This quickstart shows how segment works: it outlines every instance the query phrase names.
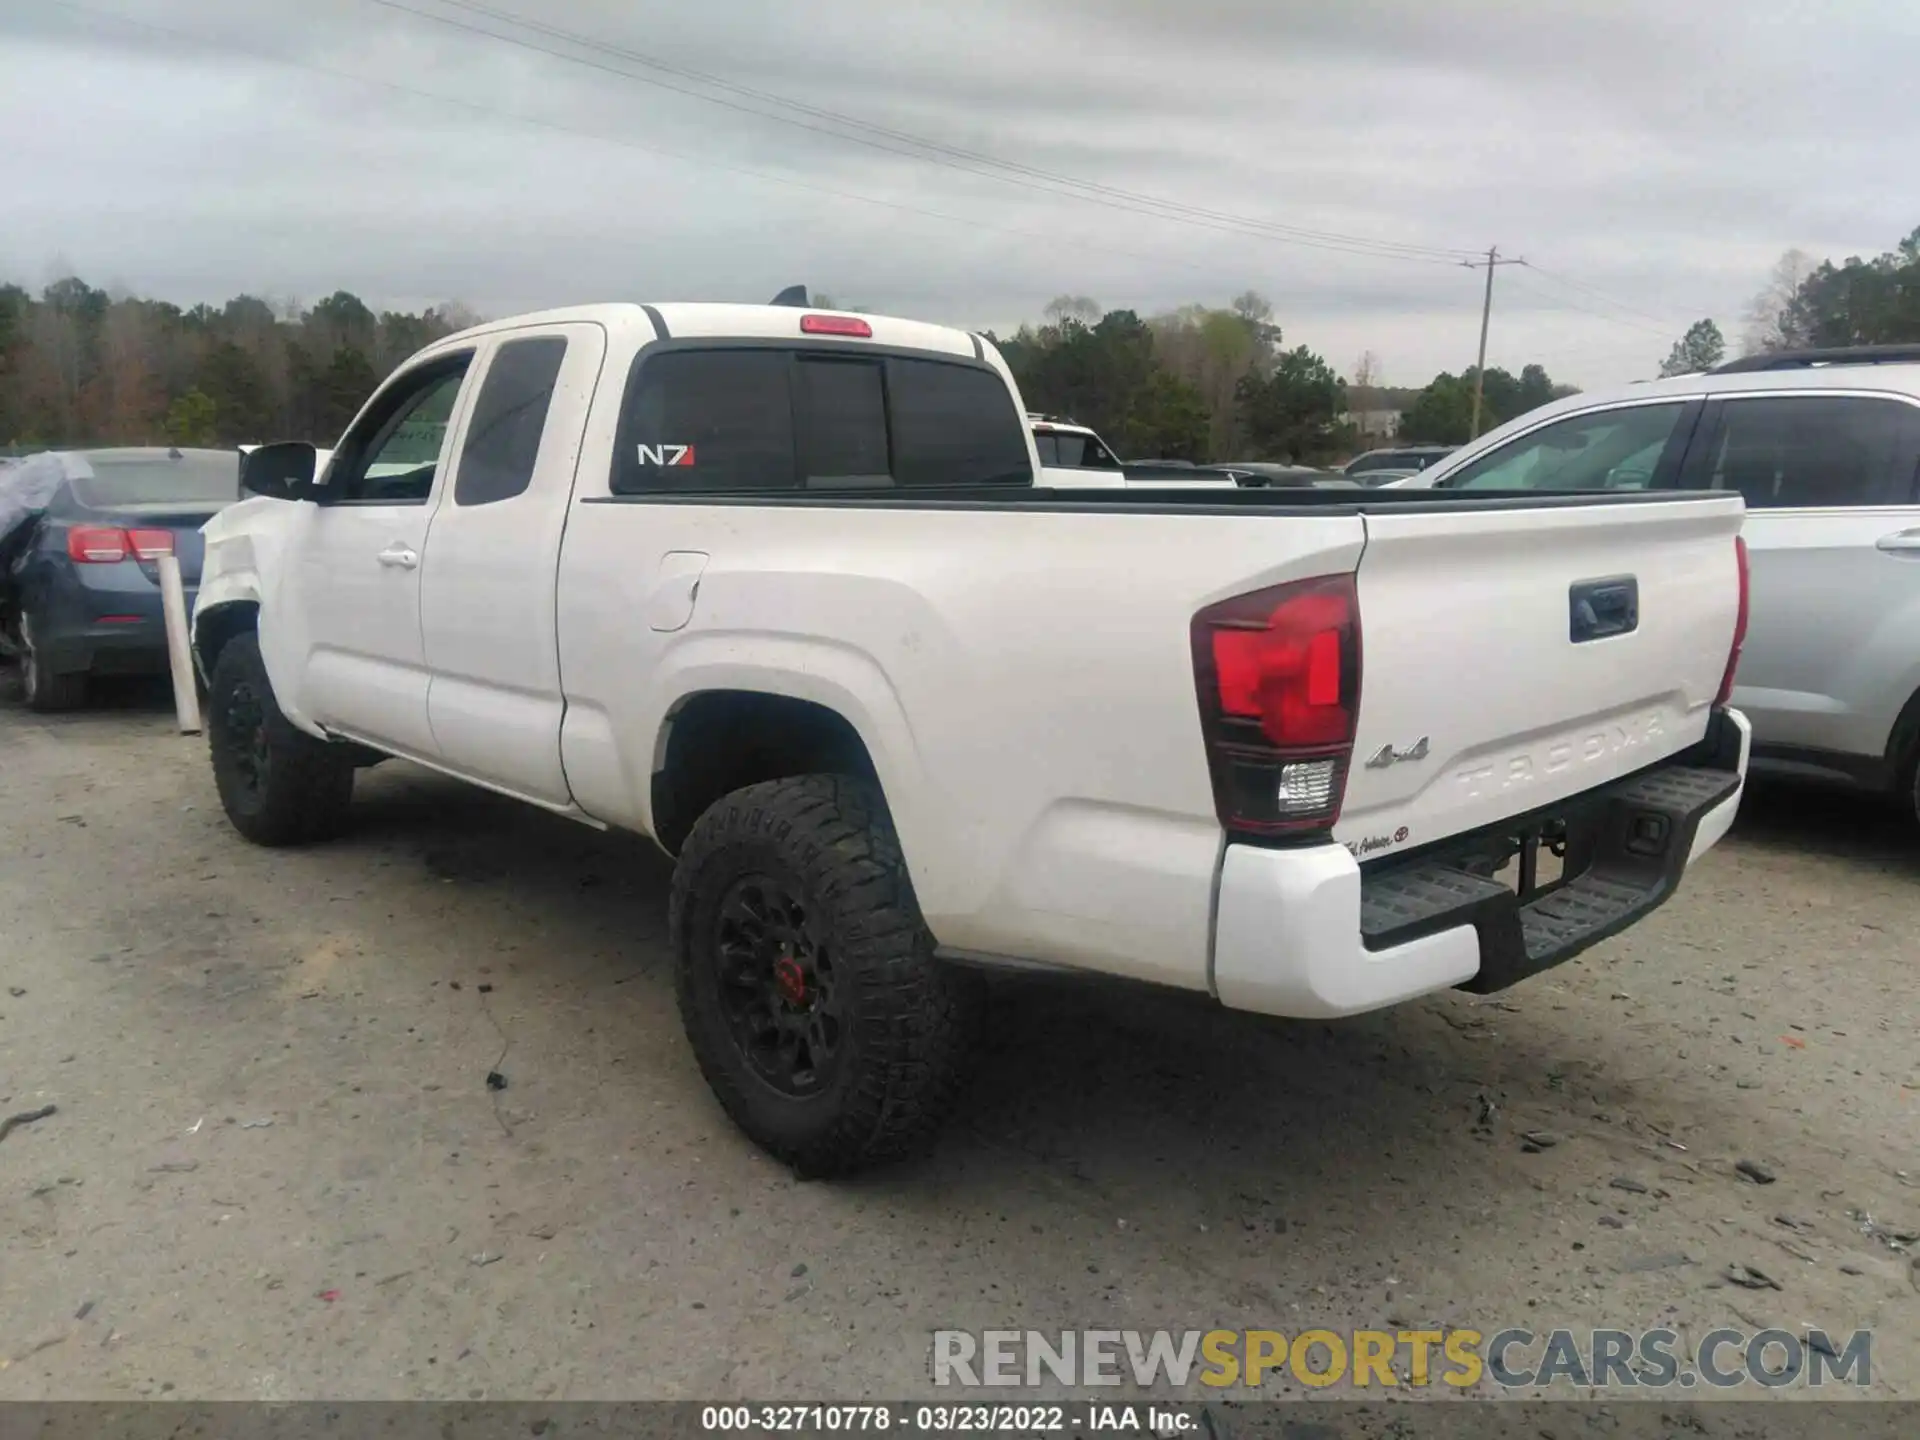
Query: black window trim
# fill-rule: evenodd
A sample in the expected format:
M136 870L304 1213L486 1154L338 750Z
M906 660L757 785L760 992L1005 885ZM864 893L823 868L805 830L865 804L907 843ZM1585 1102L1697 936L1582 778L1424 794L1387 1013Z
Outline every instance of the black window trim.
M389 425L397 418L394 411L385 408L395 393L415 388L414 382L460 371L462 392L471 376L478 345L440 352L390 376L352 424L328 462L325 485L319 487L315 499L321 506L363 508L416 508L430 505L445 479L438 458L433 484L420 500L399 500L388 497L348 497L335 489L343 456L350 466L358 467L370 442L384 439ZM362 420L380 417L365 443L356 439ZM461 391L457 391L448 434L459 431ZM442 437L442 454L447 451L447 436Z
M808 485L803 467L800 415L793 414L794 472L791 488L774 489L737 487L727 489L622 491L616 484L629 445L630 419L648 365L658 356L690 351L774 351L788 354L788 401L795 403L796 391L792 369L801 356L817 355L840 359L866 359L881 362L890 462L894 451L891 361L908 360L948 365L984 373L999 385L1031 456L1033 450L1028 420L1005 376L989 362L953 352L816 337L710 337L660 338L642 345L632 360L622 392L613 450L606 479L607 495L590 499L629 502L702 504L734 496L757 500L781 496L874 496L907 493L939 493L949 486ZM979 485L953 487L957 490L978 491ZM1030 487L1005 485L991 488L1014 490Z
M1681 472L1676 477L1676 485L1721 494L1730 492L1709 490L1710 472L1704 468L1710 465L1722 432L1726 404L1745 401L1793 399L1858 400L1899 403L1916 412L1916 420L1920 420L1920 399L1898 391L1820 386L1717 391L1704 396L1705 415L1695 429L1695 441L1686 455ZM1908 498L1874 505L1762 506L1748 508L1768 513L1840 512L1911 507L1920 504L1920 459L1908 479Z
M1647 492L1679 489L1680 471L1706 406L1707 396L1665 394L1592 405L1559 413L1525 429L1499 445L1490 447L1435 481L1430 488L1459 490L1458 478L1497 455L1501 455L1553 425L1633 409L1679 404L1682 408L1646 487ZM1582 495L1604 492L1565 492ZM1489 489L1488 494L1507 493Z

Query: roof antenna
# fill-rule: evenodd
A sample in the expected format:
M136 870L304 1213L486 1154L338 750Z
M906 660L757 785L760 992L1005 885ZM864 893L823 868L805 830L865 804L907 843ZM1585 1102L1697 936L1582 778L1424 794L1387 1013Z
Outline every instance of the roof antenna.
M770 305L793 308L806 308L811 304L805 285L795 285L782 290L771 300Z

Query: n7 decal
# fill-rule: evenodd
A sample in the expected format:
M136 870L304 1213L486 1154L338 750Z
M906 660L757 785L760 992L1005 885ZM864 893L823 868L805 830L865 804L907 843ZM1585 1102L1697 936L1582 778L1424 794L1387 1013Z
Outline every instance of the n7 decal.
M637 446L639 464L666 467L695 465L695 448L691 445L676 445L672 444L650 445L642 443Z

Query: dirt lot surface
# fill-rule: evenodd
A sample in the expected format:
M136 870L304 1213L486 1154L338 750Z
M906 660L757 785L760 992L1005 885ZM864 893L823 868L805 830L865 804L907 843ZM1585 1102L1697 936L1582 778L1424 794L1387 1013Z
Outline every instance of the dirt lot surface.
M1735 834L1652 920L1569 966L1485 1001L1455 994L1339 1025L1262 1022L1173 995L1053 982L998 985L991 1047L959 1121L930 1159L846 1184L799 1184L732 1131L698 1077L674 1013L663 938L666 865L645 843L600 835L398 764L363 775L353 834L323 848L270 854L238 840L220 814L200 742L173 735L165 700L135 691L106 709L45 721L0 698L0 1116L58 1105L0 1142L0 1397L840 1398L927 1395L929 1333L937 1327L1243 1327L1671 1325L1693 1343L1714 1327L1874 1330L1873 1391L1920 1399L1920 1272L1894 1233L1920 1230L1920 1047L1916 1042L1920 843L1894 814L1812 791L1759 792ZM1730 1283L1730 1264L1779 1286Z

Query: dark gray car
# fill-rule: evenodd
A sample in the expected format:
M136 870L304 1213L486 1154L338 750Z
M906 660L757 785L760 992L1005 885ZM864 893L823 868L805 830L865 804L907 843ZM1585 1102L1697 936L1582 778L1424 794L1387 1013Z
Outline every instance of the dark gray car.
M1343 473L1365 485L1382 484L1389 479L1402 478L1405 474L1423 471L1453 453L1456 447L1432 445L1412 445L1368 451L1350 461L1343 469ZM1375 472L1395 472L1389 474Z
M45 712L83 704L92 675L164 674L168 667L157 563L165 552L178 557L190 607L204 557L200 526L239 496L237 454L230 450L130 448L43 453L0 472L0 644L18 656L27 704Z

